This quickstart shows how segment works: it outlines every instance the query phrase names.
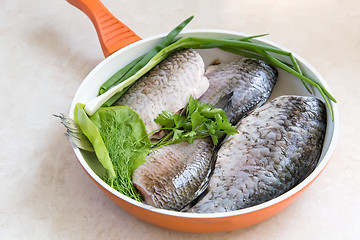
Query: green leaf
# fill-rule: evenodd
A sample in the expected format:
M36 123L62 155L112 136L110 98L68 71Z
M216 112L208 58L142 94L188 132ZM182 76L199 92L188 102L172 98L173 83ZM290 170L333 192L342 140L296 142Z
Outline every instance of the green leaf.
M77 103L75 107L74 120L79 126L81 130L91 143L95 151L97 157L105 169L106 169L107 177L110 182L111 183L107 182L112 186L113 180L117 177L115 172L114 167L110 158L109 153L100 134L99 130L95 124L91 121L84 110L85 105Z
M192 128L193 130L197 128L200 125L206 120L206 118L202 116L199 112L193 112L195 113L191 114L191 118L190 116Z
M98 109L92 117L87 116L84 110L84 105L77 104L75 110L75 120L94 147L95 153L100 162L107 171L107 177L103 178L104 181L116 190L125 195L139 201L142 201L140 195L135 189L132 183L132 173L138 166L145 162L145 158L150 150L151 144L146 131L145 126L141 118L135 111L128 107L124 106L106 107Z
M171 112L167 111L161 111L163 112L159 114L157 118L154 119L155 122L165 127L166 128L171 128L175 126L173 114Z
M211 134L210 136L213 142L213 143L215 147L218 143L218 137L214 135Z
M196 130L197 133L204 133L208 132L209 128L208 130L208 126L209 124L205 122L201 124Z
M198 104L192 96L190 96L189 101L187 107L186 115L189 116L197 110L198 106Z
M193 131L188 132L185 134L183 134L184 140L188 140L188 141L191 145L194 141L195 137L197 133L193 130Z
M182 128L186 122L186 117L182 115L178 114L174 114L176 115L173 115L174 123L176 128Z
M219 129L223 130L226 134L231 135L238 133L237 129L229 123L229 122L226 116L222 116L222 114L215 114L215 117L217 121L218 127Z
M216 134L216 130L219 128L217 127L218 125L217 123L212 121L212 123L211 121L209 125L208 123L208 128L209 134L213 134L212 135Z
M131 173L140 165L145 162L145 156L149 153L150 143L144 124L139 114L129 107L125 106L115 106L113 107L107 107L101 108L92 116L90 118L98 128L109 152L112 161L114 165L120 164L118 166ZM129 159L123 163L126 165L121 165L123 159ZM120 177L121 173L118 173L118 177Z
M182 138L183 134L184 131L182 130L174 129L173 132L174 132L172 140L174 141Z

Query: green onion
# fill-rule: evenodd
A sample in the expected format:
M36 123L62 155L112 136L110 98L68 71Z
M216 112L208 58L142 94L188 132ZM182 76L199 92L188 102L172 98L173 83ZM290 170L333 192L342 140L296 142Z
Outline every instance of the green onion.
M137 58L121 69L117 72L104 83L101 86L99 91L99 95L103 94L105 92L110 88L118 83L129 71L130 70L139 63L139 62L146 54L143 55Z
M333 121L333 110L330 101L336 102L335 98L319 83L303 74L296 59L291 53L278 48L253 42L250 41L251 39L263 36L262 35L248 37L225 39L190 37L182 38L161 49L160 48L156 48L157 53L144 65L144 63L136 65L137 71L125 80L110 89L101 95L87 103L85 109L88 114L91 115L103 104L115 95L115 94L122 95L126 89L132 85L138 79L154 67L174 51L190 48L199 49L218 48L222 50L238 54L243 56L250 57L265 61L272 65L280 68L296 76L301 80L308 91L310 92L310 90L306 84L309 84L317 88L325 101L332 119ZM173 40L182 26L183 27L192 19L190 18L183 22L185 22L174 34L170 34ZM289 58L291 64L285 62L276 57L276 55L284 56Z

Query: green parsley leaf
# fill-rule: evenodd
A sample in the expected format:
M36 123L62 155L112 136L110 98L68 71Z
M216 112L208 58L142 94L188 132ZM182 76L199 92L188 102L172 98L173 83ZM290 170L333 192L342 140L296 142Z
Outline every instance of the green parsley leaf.
M174 117L172 113L168 111L163 111L153 120L157 123L165 127L166 128L173 128L175 124L174 123Z
M173 119L175 127L179 129L183 127L184 127L184 126L186 123L186 117L182 115L178 114L174 114L176 115L173 115Z
M192 129L193 130L195 129L204 122L205 122L206 118L203 116L198 112L193 112L190 117Z
M232 135L238 133L236 128L230 124L223 110L219 108L215 108L209 104L203 103L190 96L189 102L185 110L185 114L173 114L168 111L164 111L153 120L164 127L157 130L167 130L168 134L158 141L153 147L154 148L176 143L187 141L191 144L196 138L211 137L214 145L218 144L220 138L221 138L227 134Z
M183 136L183 134L184 130L174 129L173 130L173 136L172 140L174 141L182 138Z

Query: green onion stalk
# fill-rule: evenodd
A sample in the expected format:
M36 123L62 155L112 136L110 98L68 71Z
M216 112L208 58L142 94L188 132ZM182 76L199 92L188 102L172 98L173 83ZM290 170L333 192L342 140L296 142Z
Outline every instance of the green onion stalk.
M275 47L253 42L250 40L264 36L266 34L246 37L225 39L190 37L175 39L179 32L191 21L192 16L183 22L172 31L157 45L150 51L144 55L136 59L122 69L101 86L99 93L100 95L88 102L85 107L85 111L90 115L94 114L98 108L105 104L105 106L111 105L119 99L129 87L145 74L158 64L173 52L188 48L199 49L219 48L219 49L246 57L254 58L265 61L271 65L282 69L299 78L309 92L308 84L314 86L320 93L324 99L333 121L333 110L330 101L336 102L335 98L318 82L303 74L297 61L293 54ZM290 59L291 64L279 59L276 55L284 56Z

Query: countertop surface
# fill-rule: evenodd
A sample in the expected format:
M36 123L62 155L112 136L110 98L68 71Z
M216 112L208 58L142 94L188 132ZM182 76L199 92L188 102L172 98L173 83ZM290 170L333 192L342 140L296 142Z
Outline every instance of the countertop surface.
M0 143L1 149L0 172L0 239L159 239L186 239L190 240L211 239L231 240L236 239L318 239L359 239L360 233L359 207L360 191L360 139L359 135L360 103L359 71L360 65L360 0L306 0L302 1L228 0L187 0L177 1L169 0L147 1L106 0L102 1L113 14L143 38L169 31L181 21L191 15L196 16L186 29L210 28L231 30L253 34L270 33L265 38L284 46L300 55L316 68L327 81L337 100L340 113L340 132L337 146L327 167L311 186L291 205L279 214L257 225L231 232L204 234L183 233L160 228L144 222L129 214L112 202L88 177L78 162L69 142L64 135L65 129L53 114L63 113L68 114L72 99L81 82L94 67L104 59L94 27L84 14L64 0L53 1L39 0L1 0L0 5L0 79L1 83L0 106Z

